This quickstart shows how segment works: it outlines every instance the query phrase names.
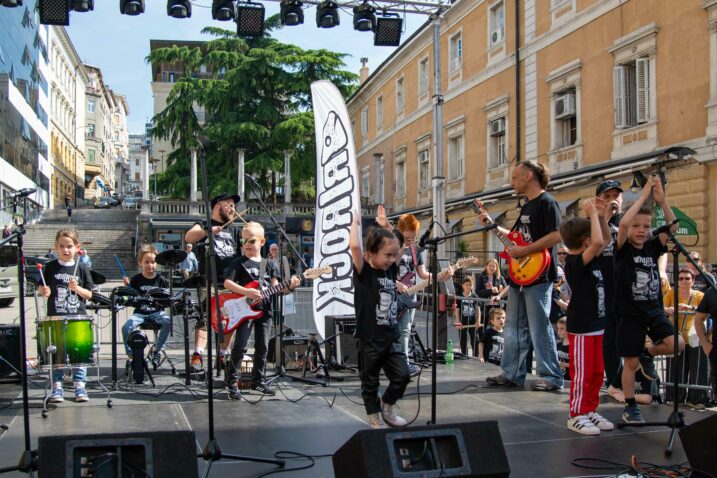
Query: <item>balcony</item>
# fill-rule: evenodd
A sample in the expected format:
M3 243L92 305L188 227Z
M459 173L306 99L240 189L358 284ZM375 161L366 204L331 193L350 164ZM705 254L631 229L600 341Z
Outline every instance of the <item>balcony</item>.
M178 200L174 201L165 201L143 200L140 202L141 216L173 215L194 216L203 216L206 214L205 203L199 201L195 202ZM290 217L315 217L315 204L303 203L292 203L286 204L282 203L280 204L267 204L271 214L280 218L283 216ZM259 203L251 202L249 203L239 203L236 207L242 211L246 209L248 211L244 215L259 217L269 217ZM368 217L376 215L376 205L362 205L362 215Z

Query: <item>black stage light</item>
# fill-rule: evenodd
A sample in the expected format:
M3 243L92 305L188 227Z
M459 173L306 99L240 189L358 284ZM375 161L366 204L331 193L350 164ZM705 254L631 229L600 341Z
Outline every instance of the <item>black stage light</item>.
M72 0L72 10L78 12L86 12L94 10L94 0Z
M225 21L233 20L235 17L235 8L233 0L213 0L212 11L212 17L214 20Z
M120 0L120 9L121 13L126 15L135 16L144 13L145 7L144 0Z
M20 6L24 5L23 4L22 0L0 0L0 6L2 6L12 8Z
M397 13L392 13L384 12L383 15L378 17L376 21L376 27L374 39L374 46L399 46L401 38L403 22L402 18Z
M40 23L46 25L56 25L69 26L70 0L39 0L39 9Z
M245 37L262 37L264 30L264 22L265 10L264 5L249 1L237 3L236 13L237 35Z
M177 19L187 18L191 18L191 2L188 0L168 0L167 5L167 15Z
M302 8L303 3L299 0L282 0L280 4L280 18L282 25L293 26L305 23L304 22L304 14Z
M316 23L318 28L331 28L340 24L340 20L338 10L338 5L331 0L326 0L317 5L316 18Z
M362 4L353 8L354 17L353 20L354 29L360 31L373 31L375 28L375 24L376 20L374 12L375 12L375 8L367 3Z

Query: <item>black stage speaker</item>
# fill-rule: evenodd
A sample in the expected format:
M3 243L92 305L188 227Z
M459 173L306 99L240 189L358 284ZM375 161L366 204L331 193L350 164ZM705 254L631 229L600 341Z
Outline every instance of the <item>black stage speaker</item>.
M285 370L298 370L302 368L308 345L308 336L286 336L282 338L282 345L285 355ZM267 361L271 362L275 362L276 352L276 336L271 338L268 354Z
M496 420L443 425L414 427L399 429L384 429L362 430L353 435L333 456L333 465L335 476L343 478L390 478L473 477L494 478L509 477L510 469Z
M20 326L8 325L0 325L0 379L7 379L21 381L21 374L15 370L20 371L21 367L21 361Z
M708 418L703 419L690 425L680 428L679 433L683 448L688 459L689 464L693 471L690 476L700 478L717 477L717 461L715 454L714 446L717 441L717 415L713 415Z
M354 316L328 316L325 318L326 326L325 338L337 336L326 344L326 357L331 356L335 358L340 365L351 366L358 366L358 357L357 340L354 336L356 328L356 320Z
M157 431L159 432L49 436L40 437L38 443L39 465L39 478L77 478L89 476L97 478L118 478L146 476L156 478L197 477L197 454L195 434L193 431Z

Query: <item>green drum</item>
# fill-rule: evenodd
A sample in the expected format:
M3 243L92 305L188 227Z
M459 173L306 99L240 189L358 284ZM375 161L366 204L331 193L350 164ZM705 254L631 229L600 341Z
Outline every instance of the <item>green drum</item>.
M95 365L94 334L94 319L88 316L51 316L38 320L37 325L37 337L38 355L41 360L41 365L49 366L51 362L53 367L78 366ZM55 350L47 350L52 346Z

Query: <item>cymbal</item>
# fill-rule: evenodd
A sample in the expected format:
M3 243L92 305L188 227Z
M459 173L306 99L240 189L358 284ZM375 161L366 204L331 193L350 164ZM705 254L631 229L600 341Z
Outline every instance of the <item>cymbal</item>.
M162 252L156 256L156 262L161 265L168 266L175 266L185 260L187 256L187 252L179 250L167 250Z
M193 288L202 287L205 285L206 281L205 277L201 275L196 275L191 277L190 277L183 282L182 286L186 288Z
M98 272L94 270L90 271L92 279L94 285L100 285L105 284L106 280L105 276Z

